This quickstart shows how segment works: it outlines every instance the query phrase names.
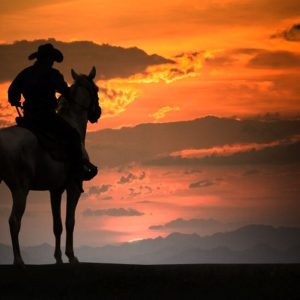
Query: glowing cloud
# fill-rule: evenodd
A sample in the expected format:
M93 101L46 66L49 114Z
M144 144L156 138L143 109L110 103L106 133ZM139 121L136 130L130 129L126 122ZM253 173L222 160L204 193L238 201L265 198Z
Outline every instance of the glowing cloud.
M177 80L192 77L196 77L200 75L202 67L203 56L203 52L192 52L188 53L183 53L172 57L173 63L151 66L148 67L145 72L140 73L132 76L126 81L129 83L143 83L147 84L152 83L158 83L160 82L171 83Z
M119 84L112 81L105 81L99 84L100 88L99 98L100 98L101 105L103 112L103 117L110 117L118 115L126 110L127 106L128 106L137 98L139 93L138 89L131 87L123 87Z
M287 138L267 143L251 143L239 144L227 145L201 149L186 149L179 151L173 152L169 155L172 157L193 158L200 158L212 155L217 155L228 156L238 152L244 152L249 151L254 149L256 150L260 150L280 145L287 144L292 144L300 140L300 135L295 135Z
M152 117L157 120L160 119L164 118L165 117L167 113L174 111L179 111L180 109L181 108L177 106L173 107L169 106L166 106L159 109L159 110L152 114L149 114L150 117Z

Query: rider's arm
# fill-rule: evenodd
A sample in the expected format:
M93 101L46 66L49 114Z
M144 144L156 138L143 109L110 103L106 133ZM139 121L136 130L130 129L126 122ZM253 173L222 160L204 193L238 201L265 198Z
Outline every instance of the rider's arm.
M12 82L8 90L8 100L12 106L19 106L20 104L21 97L22 79L22 73L20 73Z
M56 70L54 77L55 87L56 91L61 94L61 95L67 99L69 99L70 95L70 89L65 81L63 76L60 72Z

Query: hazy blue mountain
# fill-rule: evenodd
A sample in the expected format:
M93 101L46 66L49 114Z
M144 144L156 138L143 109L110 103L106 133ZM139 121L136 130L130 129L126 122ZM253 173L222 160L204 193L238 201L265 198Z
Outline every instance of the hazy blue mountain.
M173 233L164 238L160 237L153 239L147 239L131 243L124 243L120 245L110 245L103 247L92 247L84 246L75 250L81 261L112 263L149 264L169 264L192 263L300 263L300 228L276 227L261 225L248 225L233 231L214 234L209 236L200 236L196 234L191 234ZM33 247L25 247L23 250L24 258L27 263L53 263L53 247L47 244ZM0 244L0 264L11 263L12 259L12 252L10 247Z

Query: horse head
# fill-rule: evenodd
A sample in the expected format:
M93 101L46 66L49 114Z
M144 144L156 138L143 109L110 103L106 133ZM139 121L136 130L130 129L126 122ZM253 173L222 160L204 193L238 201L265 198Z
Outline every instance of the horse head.
M76 96L72 97L73 101L74 101L83 109L87 110L87 116L88 120L92 123L96 123L101 115L101 108L99 104L99 100L98 93L99 89L97 85L95 84L94 79L96 75L96 69L97 68L93 67L89 74L90 75L78 74L72 69L71 72L72 78L74 79L74 83L72 87L73 95L75 95L75 91L79 88L83 89L88 97L80 97L76 98Z

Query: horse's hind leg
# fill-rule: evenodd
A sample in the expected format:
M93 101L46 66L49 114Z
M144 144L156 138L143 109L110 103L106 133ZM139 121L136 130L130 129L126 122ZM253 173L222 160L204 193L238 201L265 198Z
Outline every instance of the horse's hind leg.
M53 220L53 230L55 237L55 251L54 255L57 264L61 264L63 263L61 249L61 236L63 228L62 229L61 212L61 203L62 191L58 190L52 190L51 192L50 190L51 204Z
M75 223L75 212L78 201L81 193L77 186L72 186L74 187L69 187L67 190L67 199L66 220L66 247L65 251L66 255L69 259L70 264L71 263L78 263L78 259L74 256L73 243L73 234Z
M12 241L14 257L14 264L17 265L24 265L24 263L21 256L18 237L19 235L21 224L21 220L25 210L26 205L26 201L28 193L28 190L20 189L16 190L11 191L13 200L13 205L10 217L9 219L10 231Z

